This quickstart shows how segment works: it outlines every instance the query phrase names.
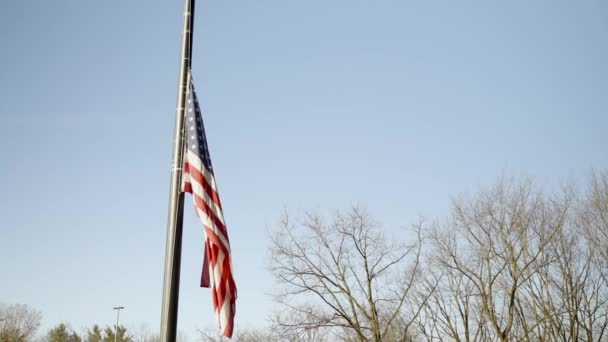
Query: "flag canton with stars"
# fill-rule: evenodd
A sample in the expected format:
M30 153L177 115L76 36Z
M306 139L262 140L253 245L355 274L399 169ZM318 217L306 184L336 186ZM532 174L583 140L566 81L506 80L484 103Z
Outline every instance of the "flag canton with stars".
M213 169L208 148L201 112L196 94L194 90L193 82L190 82L186 106L185 138L187 139L186 144L187 148L199 157L208 171L213 173Z

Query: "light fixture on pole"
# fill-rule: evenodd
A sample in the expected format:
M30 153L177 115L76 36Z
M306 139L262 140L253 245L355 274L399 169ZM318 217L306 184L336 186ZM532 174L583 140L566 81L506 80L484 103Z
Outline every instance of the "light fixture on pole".
M125 308L122 306L118 306L113 308L115 310L117 310L117 316L116 325L115 334L115 338L114 342L117 342L118 331L119 323L119 318L120 310Z

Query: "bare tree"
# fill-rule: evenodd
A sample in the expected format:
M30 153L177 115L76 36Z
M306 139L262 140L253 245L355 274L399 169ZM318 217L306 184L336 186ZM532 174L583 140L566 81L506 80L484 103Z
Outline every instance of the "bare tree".
M584 231L585 236L590 246L595 250L596 256L595 261L600 269L604 278L608 281L608 171L607 171L592 174L590 185L585 199L584 199L580 209L579 216L580 224Z
M430 252L429 266L422 286L434 288L417 322L421 334L428 341L578 341L597 342L606 340L608 321L608 290L606 275L605 249L608 245L602 234L606 228L604 218L608 216L608 185L607 178L593 177L591 192L581 199L574 187L563 187L562 191L549 195L534 188L530 180L499 182L492 189L480 192L471 198L461 198L453 204L452 217L447 224L435 226L428 234L433 248Z
M470 342L487 341L490 329L487 320L483 319L483 315L480 309L479 297L472 281L456 269L435 266L431 265L425 270L426 278L419 286L423 288L423 297L420 298L423 306L423 311L418 320L419 333L428 341L445 341ZM431 294L428 299L424 296L427 292ZM445 236L444 238L455 238ZM434 238L439 238L436 234Z
M135 342L160 342L160 338L159 334L153 333L149 325L145 323L140 323L142 324L132 326L128 329L134 341Z
M585 341L603 341L607 339L608 315L608 170L593 172L585 195L581 200L577 209L576 223L577 227L576 235L577 241L580 241L579 236L584 236L580 244L584 247L583 251L584 259L584 268L579 271L581 280L577 288L585 292L583 296L579 296L581 310L577 322Z
M215 331L213 331L206 329L200 329L198 330L199 336L199 340L202 342L227 342L231 340L223 336Z
M275 319L275 324L282 332L301 337L310 331L324 331L323 335L335 340L380 342L409 341L413 322L421 309L413 298L413 287L420 273L420 258L421 244L420 225L416 226L416 241L410 244L400 243L393 239L387 239L376 223L362 209L354 208L346 213L337 212L328 224L320 214L309 213L295 223L285 214L282 219L280 229L273 234L271 268L280 287L274 299L286 310Z
M563 224L564 212L548 210L546 201L542 194L534 189L530 180L521 182L500 182L489 191L481 192L471 199L461 199L454 202L451 222L447 226L437 227L431 235L431 240L435 248L433 259L436 277L441 285L430 304L429 311L437 310L432 323L437 334L465 341L485 341L534 340L529 334L532 328L518 305L524 299L523 288L547 265L542 253L551 241L558 226Z
M24 304L20 304L8 305L0 304L0 342L23 342L28 341L33 337L40 325L41 318L42 316L40 312Z
M276 342L280 341L278 337L270 330L266 329L240 329L237 333L237 337L236 342Z
M545 301L553 307L551 319L552 326L551 331L560 341L586 341L590 342L603 341L608 320L608 297L605 279L602 275L601 271L593 261L597 252L582 237L582 232L577 225L559 232L552 247L555 260L550 277L549 289L553 296Z

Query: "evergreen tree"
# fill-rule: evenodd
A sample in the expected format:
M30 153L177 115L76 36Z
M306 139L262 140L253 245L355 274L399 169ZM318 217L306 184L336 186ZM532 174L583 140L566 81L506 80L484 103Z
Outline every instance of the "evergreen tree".
M105 342L134 342L132 337L126 333L126 329L123 325L118 327L118 332L116 340L115 337L115 327L113 326L107 326L104 330L105 335L102 341Z
M103 337L101 328L97 325L94 325L92 328L87 331L87 334L84 342L103 342Z
M81 337L75 332L70 330L66 324L61 323L49 331L48 336L48 342L82 342Z

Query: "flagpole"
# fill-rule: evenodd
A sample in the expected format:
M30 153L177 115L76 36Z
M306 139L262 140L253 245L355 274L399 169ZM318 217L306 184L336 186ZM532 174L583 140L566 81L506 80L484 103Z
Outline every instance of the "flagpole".
M171 168L170 200L169 207L166 246L162 306L160 334L160 342L176 342L180 273L182 240L183 205L184 197L181 187L184 147L184 139L183 135L186 94L188 82L188 73L191 65L194 0L184 0L184 15L178 88L177 105Z

